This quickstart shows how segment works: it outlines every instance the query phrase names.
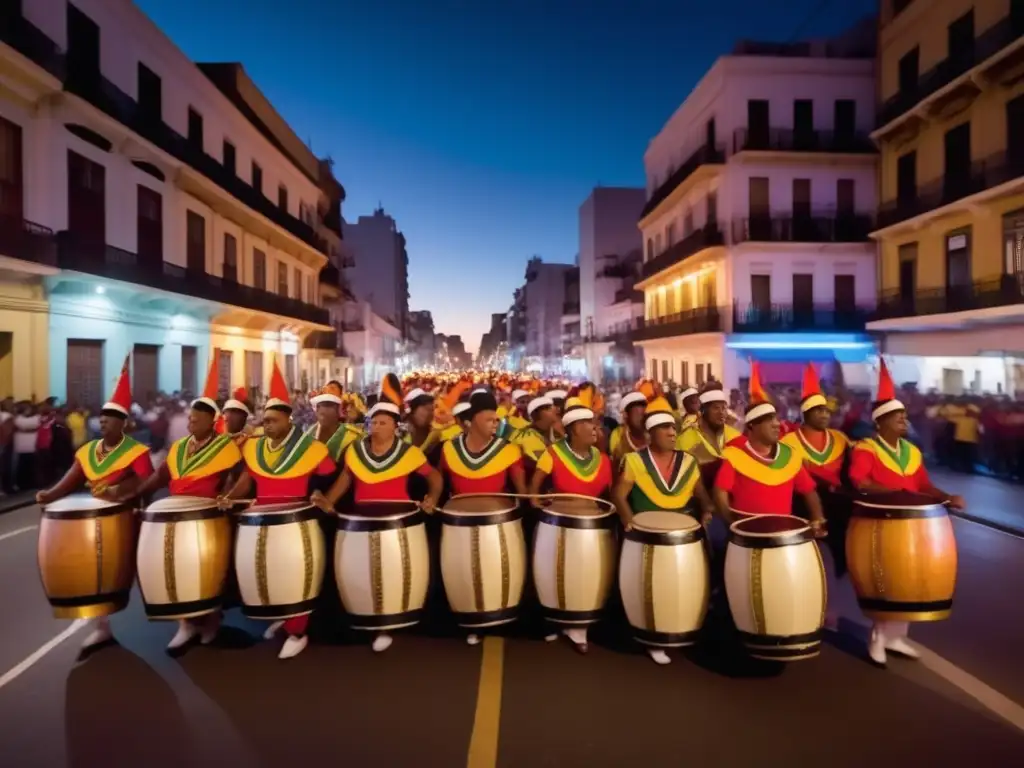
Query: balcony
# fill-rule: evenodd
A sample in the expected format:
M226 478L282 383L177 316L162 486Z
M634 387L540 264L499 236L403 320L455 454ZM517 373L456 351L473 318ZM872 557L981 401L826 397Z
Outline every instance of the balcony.
M870 314L868 310L854 306L840 308L836 304L812 305L789 304L749 305L733 304L732 332L739 333L817 331L863 331Z
M215 276L206 272L178 266L162 260L152 260L110 245L86 243L78 240L68 231L57 234L57 266L62 269L76 271L223 304L230 305L322 325L330 324L328 311L294 298L283 296Z
M307 335L303 341L303 349L309 350L337 352L339 347L337 331L318 330L314 331Z
M724 236L715 221L700 229L696 230L655 257L643 263L641 272L644 279L649 278L677 264L707 248L724 245Z
M652 212L678 187L703 166L708 165L723 164L725 160L725 152L721 147L705 145L697 150L672 173L664 183L654 190L641 213L641 220Z
M64 82L65 90L81 98L178 161L187 165L242 203L313 248L326 255L328 251L327 243L317 235L314 227L280 208L260 191L251 186L164 123L162 119L145 113L131 97L99 73L71 71Z
M946 176L918 187L914 196L884 202L880 208L877 219L877 229L884 229L959 201L971 196L981 194L1014 180L1024 178L1024 136L1011 139L1010 151L996 154L984 159L973 162L969 173L961 177Z
M564 302L562 306L562 315L578 315L580 311L580 307L579 302Z
M1016 43L1024 36L1024 21L1009 14L974 39L973 47L961 54L949 56L918 77L916 85L908 90L898 92L884 101L878 111L876 126L881 129L913 109L919 104L984 62Z
M57 243L52 230L29 221L0 215L0 255L54 268L58 267Z
M642 304L644 301L644 295L643 291L635 289L631 287L625 287L616 291L614 298L614 304L625 302L637 303Z
M777 128L752 131L748 128L739 128L734 132L732 152L737 153L747 151L842 154L861 154L870 155L877 154L877 149L867 133L859 131L800 130Z
M981 310L1020 305L1024 305L1024 272L992 277L963 286L949 286L931 289L921 289L908 294L896 289L883 292L879 297L878 305L871 320L882 320Z
M0 41L8 45L58 79L64 80L66 69L65 56L55 42L21 15L11 4L5 3L0 13Z
M731 240L733 244L749 242L823 243L854 243L867 242L872 228L872 217L865 215L811 214L810 215L790 216L763 216L739 219L731 221Z
M700 333L719 332L723 331L722 320L722 313L718 307L705 307L649 319L640 318L636 321L632 335L633 342Z

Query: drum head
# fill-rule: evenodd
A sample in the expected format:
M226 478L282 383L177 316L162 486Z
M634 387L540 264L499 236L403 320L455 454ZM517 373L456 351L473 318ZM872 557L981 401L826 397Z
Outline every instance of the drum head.
M561 499L555 498L549 506L543 508L546 513L558 516L589 518L599 518L606 517L614 513L614 508L605 503L601 503L597 500L579 499Z
M44 511L58 513L91 511L123 506L123 503L111 501L95 497L89 494L80 493L70 495L44 506Z
M190 512L208 509L217 508L217 501L211 498L190 496L169 496L155 501L146 508L146 512L163 513L169 513Z
M246 511L239 515L243 517L254 516L262 516L280 514L289 514L312 509L312 505L307 502L287 502L285 503L279 503L250 506Z
M444 506L443 510L446 514L471 516L482 515L491 515L515 510L517 506L514 500L502 497L490 496L455 496Z
M650 511L637 514L633 519L632 524L634 529L655 533L659 533L675 531L689 531L699 527L697 521L689 515L677 512L663 511Z
M385 501L383 502L363 502L354 504L350 512L346 513L338 513L339 517L350 519L399 519L417 514L420 510L415 502L401 502Z
M866 506L883 508L916 509L927 507L937 506L938 504L935 500L922 494L904 491L896 491L889 493L875 493L859 495L854 498L855 503Z
M776 536L784 536L809 530L808 522L801 518L790 515L756 515L739 520L730 526L731 531L747 537L763 537L768 538Z

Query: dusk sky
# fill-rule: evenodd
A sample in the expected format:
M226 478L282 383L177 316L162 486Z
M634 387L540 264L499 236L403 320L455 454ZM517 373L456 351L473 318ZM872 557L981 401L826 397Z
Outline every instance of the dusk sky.
M412 309L430 309L438 332L461 335L470 351L475 351L492 313L506 311L531 255L571 264L578 250L578 208L593 186L644 185L642 156L647 144L715 59L741 38L781 41L836 33L874 11L877 0L564 0L470 1L381 0L372 3L332 0L137 0L137 4L195 61L239 61L287 121L318 155L334 157L336 174L348 192L343 214L348 222L372 212L379 201L407 235Z

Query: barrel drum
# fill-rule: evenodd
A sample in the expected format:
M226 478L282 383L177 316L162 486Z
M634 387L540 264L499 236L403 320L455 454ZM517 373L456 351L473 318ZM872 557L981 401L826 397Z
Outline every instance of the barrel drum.
M482 628L504 624L516 619L522 596L526 573L527 555L520 511L516 503L502 497L465 495L452 498L442 511L441 563L442 579L450 608L460 626L467 628Z
M761 515L738 520L731 525L725 561L725 585L732 618L751 657L773 661L792 661L814 657L819 653L827 597L826 576L819 550L807 521L793 516Z
M631 530L626 531L619 566L619 586L624 609L635 639L641 644L654 647L669 648L693 645L705 620L710 594L710 574L703 527L692 517L683 513L667 511L650 511L637 514L633 520Z
M387 503L357 504L352 514L338 514L334 553L334 571L341 601L354 629L385 631L414 625L421 620L429 586L430 560L424 514L413 504Z
M214 499L188 496L172 496L155 502L142 512L136 559L139 585L148 618L156 620L186 619L212 613L220 608L231 559L232 527L226 513L219 509Z
M306 503L254 505L248 511L237 516L238 525L235 548L235 569L241 597L243 614L253 619L280 620L306 615L312 612L322 585L325 565L325 546L316 508Z
M862 613L874 620L920 622L941 620L950 616L956 582L958 554L952 523L945 507L922 495L901 492L860 497L854 501L846 539L847 565Z
M550 507L538 511L532 562L534 582L543 613L550 622L581 627L596 622L600 618L614 581L617 549L614 528L614 507L598 499L561 499L553 502Z
M37 548L38 564L43 588L56 618L83 619L105 616L121 611L128 605L134 575L135 520L130 506L102 500L87 494L75 494L56 501L44 508L40 524Z

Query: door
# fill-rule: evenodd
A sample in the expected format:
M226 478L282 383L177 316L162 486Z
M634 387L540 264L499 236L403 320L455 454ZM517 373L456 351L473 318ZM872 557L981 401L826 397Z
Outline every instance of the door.
M69 149L68 156L68 229L80 241L105 245L105 167Z
M769 321L771 312L771 280L770 275L751 275L751 304L749 321L755 324L759 324Z
M23 185L22 132L20 126L0 116L0 217L20 226L23 219Z
M917 248L916 244L908 244L899 247L899 295L901 306L905 312L912 312L915 304L916 284L916 264Z
M919 48L916 47L900 58L898 66L898 71L899 93L902 95L907 95L912 93L916 90L919 76Z
M967 231L948 235L946 239L946 252L947 300L949 304L948 311L957 311L971 308L971 287L972 287L970 235Z
M949 201L955 200L969 193L969 184L971 173L971 141L970 122L966 122L946 132L944 139L945 168L944 185L945 198Z
M152 264L161 265L163 260L162 198L161 194L143 185L137 185L137 252L142 262L148 262Z
M834 135L836 149L841 150L848 147L852 143L856 133L856 101L849 99L839 99L834 102Z
M110 382L110 393L103 380L103 341L68 339L67 344L67 371L66 371L68 402L92 409L99 409L108 395L112 394L115 382Z
M232 388L232 371L233 355L231 351L225 350L217 350L218 360L218 388L219 392L230 393Z
M716 126L715 119L713 118L706 122L706 145L709 149L713 149L717 145Z
M794 100L794 115L793 119L794 131L794 149L801 150L809 150L814 149L816 135L814 130L813 101L806 99Z
M792 228L791 236L793 240L800 242L816 242L821 239L814 230L814 225L811 208L811 179L795 178L792 182Z
M771 214L769 192L769 179L765 177L751 177L748 181L748 207L749 215L748 236L749 240L759 240L763 241L771 239Z
M747 139L745 148L754 149L767 149L770 141L770 123L769 100L748 100Z
M285 355L285 370L284 375L290 391L296 389L297 372L296 371L296 355Z
M258 351L246 351L245 356L245 367L244 378L246 387L251 391L258 391L262 388L263 366L263 353Z
M836 195L836 208L837 218L842 219L847 219L852 218L855 214L855 181L852 179L844 179L842 178L837 180Z
M964 371L957 369L944 368L942 372L942 389L944 395L961 396L964 391Z
M837 312L846 314L854 312L856 308L855 285L855 275L846 275L838 274L834 276L834 298L835 308Z
M3 399L14 396L14 367L13 344L13 332L0 332L0 399Z
M197 348L193 346L181 346L182 356L181 364L182 378L180 388L183 392L197 393Z
M897 163L897 200L902 205L908 205L913 204L917 196L916 167L916 151L911 151L899 157Z
M1024 124L1024 94L1006 102L1006 113L1007 135L1009 139L1007 149L1007 159L1016 176L1024 173Z
M813 274L801 273L794 273L792 277L793 314L795 325L802 327L813 327L814 321Z
M100 74L100 29L96 23L70 3L68 3L66 20L67 38L67 57L68 73L75 77L93 78Z
M135 344L133 348L131 381L133 401L142 404L148 402L153 396L159 392L158 373L159 346L144 344Z
M206 251L205 246L206 242L205 233L206 235L205 218L193 211L187 210L187 269L200 275L206 273Z
M975 29L973 8L964 14L948 26L947 36L948 58L955 65L968 65L972 62L975 39Z

